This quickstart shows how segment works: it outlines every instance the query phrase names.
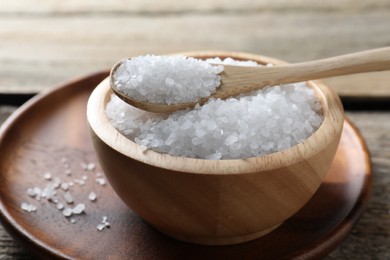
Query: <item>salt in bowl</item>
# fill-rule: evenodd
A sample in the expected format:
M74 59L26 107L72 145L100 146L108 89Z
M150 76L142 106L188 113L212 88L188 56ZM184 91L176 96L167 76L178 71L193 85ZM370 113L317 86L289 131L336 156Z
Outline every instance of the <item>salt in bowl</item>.
M344 119L343 109L339 97L326 85L318 81L308 83L319 97L322 105L324 120L320 127L305 141L286 150L253 158L228 160L209 160L170 156L150 150L145 151L141 146L128 139L116 130L111 124L105 113L105 108L112 93L107 78L95 88L88 101L87 114L92 141L101 166L111 186L123 201L142 218L156 229L167 235L177 239L189 242L208 245L222 245L242 243L261 237L275 229L293 215L307 203L320 186L330 167L340 140ZM252 54L232 52L190 52L183 55L199 58L230 57L239 60L254 60L261 64L284 64L280 60Z

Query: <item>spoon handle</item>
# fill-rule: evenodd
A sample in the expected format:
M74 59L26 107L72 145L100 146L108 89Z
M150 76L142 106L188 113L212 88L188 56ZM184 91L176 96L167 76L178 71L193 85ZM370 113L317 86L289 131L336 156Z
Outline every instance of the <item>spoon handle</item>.
M291 83L306 81L329 77L365 72L379 71L386 70L390 70L390 47L381 48L365 51L312 61L290 64L280 65L272 67L251 67L225 66L223 82L220 88L220 90L210 96L216 98L225 98L260 89L263 87L268 86Z
M274 79L276 84L285 83L289 83L323 78L357 73L377 71L390 70L390 47L386 47L384 48L376 49L338 56L319 60L297 63L289 65L284 65L272 67L270 71L271 77L274 73Z

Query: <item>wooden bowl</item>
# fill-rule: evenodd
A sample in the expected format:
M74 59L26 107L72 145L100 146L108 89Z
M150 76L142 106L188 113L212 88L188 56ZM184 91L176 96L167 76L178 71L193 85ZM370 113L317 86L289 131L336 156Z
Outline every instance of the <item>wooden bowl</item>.
M211 245L235 244L255 239L271 232L305 205L320 186L330 167L340 140L344 119L343 108L337 95L321 82L309 82L310 86L314 89L321 101L323 109L324 121L317 131L303 142L283 151L263 156L246 159L226 160L209 160L177 157L148 150L145 152L141 147L118 132L110 123L105 114L105 107L112 93L107 79L99 84L88 99L87 115L93 144L102 168L110 184L122 200L143 219L158 230L167 235L188 242ZM218 57L231 57L244 60L254 60L260 63L268 63L281 64L285 62L267 57L243 53L219 52L194 52L183 54L199 58Z

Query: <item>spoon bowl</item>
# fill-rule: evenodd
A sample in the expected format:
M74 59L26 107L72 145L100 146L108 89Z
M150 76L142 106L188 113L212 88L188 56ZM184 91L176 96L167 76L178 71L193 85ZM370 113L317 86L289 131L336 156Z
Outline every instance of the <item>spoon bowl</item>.
M283 64L275 66L263 66L255 67L224 65L224 70L221 74L221 84L212 95L193 102L169 104L148 102L139 100L126 95L117 89L113 77L121 62L117 63L112 69L110 75L110 85L116 95L129 104L143 110L158 113L168 113L187 108L192 108L198 103L201 105L205 103L211 98L220 99L224 99L263 88L263 87L304 81L336 76L375 71L390 70L390 47L383 48L360 52L319 60L292 64Z

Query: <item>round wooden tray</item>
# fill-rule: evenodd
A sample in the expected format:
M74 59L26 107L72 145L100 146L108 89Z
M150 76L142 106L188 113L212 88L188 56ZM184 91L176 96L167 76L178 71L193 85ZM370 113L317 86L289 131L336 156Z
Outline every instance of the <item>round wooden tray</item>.
M86 118L86 102L93 88L108 75L108 72L101 72L66 84L39 95L28 102L9 118L2 128L0 135L0 220L10 234L34 255L43 258L112 259L259 259L296 257L315 258L326 255L344 239L357 221L366 206L371 186L371 166L369 154L363 139L351 122L345 121L341 142L333 164L323 184L306 206L272 233L254 241L232 246L201 246L178 241L161 234L143 221L122 203L108 184L102 185L96 182L99 177L100 170L90 142ZM75 182L70 189L75 201L72 207L81 202L86 205L85 214L73 216L74 224L56 208L55 204L43 199L39 201L27 195L26 189L33 187L43 187L50 182L54 182L54 177L60 177L62 182ZM100 231L96 228L103 216L107 216L110 227ZM37 212L26 212L20 208L23 202L37 206ZM88 195L92 190L98 195L95 202L88 200ZM87 163L96 163L96 169L84 169ZM49 171L53 180L47 180L42 176ZM58 199L66 192L58 188ZM84 180L85 184L80 186L80 180Z

